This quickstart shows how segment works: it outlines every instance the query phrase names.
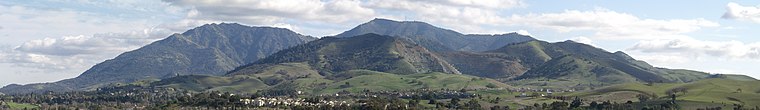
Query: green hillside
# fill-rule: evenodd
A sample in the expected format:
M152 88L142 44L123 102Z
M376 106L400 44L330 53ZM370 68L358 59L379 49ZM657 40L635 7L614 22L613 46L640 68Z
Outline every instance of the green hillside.
M428 72L440 72L456 74L462 74L435 53L429 51L425 48L403 39L389 36L385 36L374 34L366 34L358 36L346 38L337 38L329 37L321 39L281 51L249 65L239 67L230 73L243 72L257 69L251 67L257 67L261 65L285 63L298 62L304 62L308 63L310 67L320 72L320 74L328 76L333 73L356 69L363 69L400 74L404 74Z
M593 61L589 59L581 58L571 55L566 55L550 60L545 64L530 70L518 78L519 80L510 82L510 84L538 87L551 88L567 88L584 89L605 86L630 82L638 82L635 77L613 68Z
M611 53L604 50L587 45L570 41L552 43L541 41L531 41L507 45L499 49L488 51L485 53L499 54L516 59L523 67L529 69L521 75L507 82L519 86L524 86L550 88L566 88L585 89L634 82L681 82L676 78L673 80L664 78L661 74L666 74L659 69L655 69L644 62L633 59L621 52Z
M387 90L440 89L452 89L499 88L508 86L495 80L460 74L454 67L435 53L429 51L423 47L399 38L374 34L364 35L346 38L323 38L306 44L283 50L256 62L236 69L223 76L207 76L193 75L176 77L160 81L154 84L160 87L180 88L197 91L221 91L245 93L263 92L268 93L289 93L297 91L309 94L335 93L341 91L358 92L366 89L374 91Z
M333 83L321 92L324 93L332 93L344 90L352 92L358 92L365 89L374 91L385 90L404 90L427 89L449 89L453 90L466 89L498 88L506 88L510 86L491 79L465 75L449 74L436 72L411 74L402 75L387 73L364 70L351 70L340 74L354 74L350 78Z
M516 77L528 70L513 57L500 54L486 53L464 52L445 52L440 54L444 58L458 70L463 74L473 75L474 76L491 78L500 79L507 79Z
M506 72L504 71L494 71L506 68L523 68L527 70L522 73L511 73L518 76L511 79L507 78L506 83L518 86L526 87L549 88L570 89L583 90L604 87L612 85L628 83L641 83L652 82L663 83L667 82L676 83L680 83L696 81L707 78L716 77L727 79L751 81L756 79L742 75L723 75L725 74L712 75L702 72L690 70L678 69L656 68L643 61L637 60L620 51L612 53L599 48L584 44L570 41L551 43L543 41L530 41L528 42L518 43L507 45L501 48L478 54L487 54L488 60L472 60L489 63L489 61L500 61L495 59L510 60L519 64L506 65L502 64L503 68L491 68L481 69L478 71L499 72ZM465 66L459 70L469 72L473 69ZM456 66L463 65L456 60L452 60ZM448 59L467 58L460 56Z
M742 104L746 106L760 106L760 81L743 81L719 78L710 78L688 83L656 83L652 84L632 83L612 86L589 91L584 91L567 94L569 96L577 96L592 100L611 100L626 101L624 100L638 101L636 94L646 95L658 99L667 100L668 93L672 93L674 91L686 90L686 92L675 92L679 101L698 102L702 103L725 104Z
M265 72L254 74L226 76L201 76L197 75L176 77L175 78L167 79L154 83L155 86L164 87L178 88L196 91L220 91L238 93L254 93L261 90L282 89L286 88L311 94L327 94L336 93L341 91L358 92L365 90L379 91L386 90L390 91L397 90L436 89L449 89L453 90L466 89L499 88L509 88L510 86L492 79L478 77L466 75L441 73L439 72L406 74L397 74L365 70L350 70L343 72L337 73L335 79L327 79L315 73L289 79L285 76L293 74L283 75L283 71L277 72ZM270 69L274 71L279 69Z
M671 80L676 80L682 82L690 82L699 80L703 79L708 78L709 74L710 73L706 73L697 71L681 69L660 69L666 72L668 74L660 74L664 77Z

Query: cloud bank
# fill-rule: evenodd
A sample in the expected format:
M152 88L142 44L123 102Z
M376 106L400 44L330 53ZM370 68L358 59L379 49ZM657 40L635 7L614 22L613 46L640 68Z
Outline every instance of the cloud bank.
M611 10L600 8L590 11L567 10L561 13L546 13L538 14L512 15L509 21L513 23L520 24L530 27L534 27L544 29L550 29L562 32L590 31L595 34L591 37L597 38L610 39L655 39L668 38L683 37L681 34L693 32L706 27L714 27L721 26L717 23L700 18L694 19L672 19L668 20L646 19L635 16L630 14L617 12Z
M727 19L739 20L744 21L748 21L756 23L760 23L760 7L746 6L742 6L738 4L733 2L729 2L726 6L727 11L723 14L722 18Z
M647 40L641 41L637 43L632 47L626 50L633 51L638 51L648 53L675 54L675 55L696 57L705 56L719 57L737 59L760 59L760 43L745 43L738 41L708 41L698 40L690 38L681 38L683 39L655 40Z

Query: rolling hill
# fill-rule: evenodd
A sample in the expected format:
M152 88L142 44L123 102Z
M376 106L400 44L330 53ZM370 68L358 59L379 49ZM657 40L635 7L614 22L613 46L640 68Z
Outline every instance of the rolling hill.
M484 52L504 56L504 58L510 58L519 63L513 65L520 68L524 68L528 70L511 80L510 84L529 86L537 86L563 88L568 88L585 89L593 87L600 87L618 84L636 82L687 82L707 78L709 74L700 72L687 70L674 70L663 68L657 68L650 65L645 62L634 59L622 52L615 52L613 53L588 45L571 41L551 43L538 40L512 44L497 49Z
M420 46L401 38L372 34L367 34L358 36L343 38L326 37L309 43L286 49L248 65L243 66L223 76L207 76L195 75L181 76L167 79L154 83L155 86L164 87L180 88L197 91L217 90L222 91L248 93L263 91L292 91L304 91L308 93L335 93L343 90L357 92L366 89L376 91L381 90L426 89L438 89L443 88L452 89L475 88L486 88L488 84L494 87L509 87L505 84L491 79L466 75L462 75L452 66L435 54Z
M728 104L729 107L732 104L742 104L749 107L760 106L760 86L752 85L760 83L759 81L744 81L722 78L709 78L688 83L655 83L650 85L641 83L629 83L602 88L594 90L584 91L568 94L568 96L577 96L592 100L607 100L624 101L628 100L635 101L639 101L638 97L634 97L638 94L646 95L655 99L661 99L668 100L668 94L675 90L682 90L687 92L675 92L678 101L695 103L703 105L721 105ZM694 107L698 105L690 105Z
M248 69L247 66L255 66L258 64L273 64L295 62L307 62L313 68L319 70L319 72L326 74L356 69L363 69L400 74L431 72L440 72L456 74L462 74L435 53L429 51L425 48L418 45L397 37L384 36L376 34L366 34L358 36L345 38L340 38L326 37L306 44L283 50L251 64L240 67L230 73L238 73L257 69Z

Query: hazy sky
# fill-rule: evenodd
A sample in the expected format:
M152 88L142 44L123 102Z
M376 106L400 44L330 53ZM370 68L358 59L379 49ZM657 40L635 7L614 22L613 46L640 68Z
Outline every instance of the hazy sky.
M638 59L659 67L690 69L714 73L745 74L760 79L760 1L680 0L619 1L603 0L441 0L284 0L259 1L223 0L205 1L179 0L1 0L0 5L0 86L14 83L23 84L55 81L75 77L95 64L114 57L123 52L135 49L154 41L206 23L233 22L254 26L271 26L288 28L300 33L317 37L337 34L375 18L422 21L464 33L479 34L497 34L517 31L542 40L553 41L573 40L593 45L612 52L623 51Z

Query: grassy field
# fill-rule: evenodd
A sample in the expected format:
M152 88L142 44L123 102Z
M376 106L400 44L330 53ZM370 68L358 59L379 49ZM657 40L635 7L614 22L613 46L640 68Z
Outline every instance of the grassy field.
M271 66L251 74L237 74L225 76L202 76L198 75L182 76L164 80L154 83L156 85L162 87L180 88L197 91L219 91L239 93L254 93L257 91L281 87L280 85L287 84L287 87L292 87L307 94L330 94L339 92L344 90L352 92L359 92L366 89L374 91L387 90L404 90L421 89L425 88L430 89L449 89L453 90L466 89L493 88L508 88L512 86L487 78L481 78L474 76L433 72L427 73L403 74L398 74L381 72L366 70L351 70L338 73L332 78L326 78L302 63L291 63L289 64L280 64L275 66Z
M667 91L679 88L683 88L687 90L687 92L679 92L675 93L678 101L684 101L689 103L704 104L724 104L728 105L735 104L742 104L746 106L760 106L760 81L744 81L724 79L713 78L687 83L655 83L651 85L636 83L623 84L589 91L583 91L561 95L583 97L589 99L606 100L610 100L613 98L617 98L617 100L624 100L639 101L634 97L623 97L629 95L642 94L654 97L664 100L669 100L668 97Z
M10 109L15 110L30 109L39 109L39 106L34 105L30 104L20 103L10 102L6 102L10 107Z
M510 86L491 79L484 78L480 78L473 76L442 73L435 72L429 73L421 73L402 75L387 73L364 70L352 70L341 74L351 74L350 78L332 83L325 89L320 91L319 93L333 93L344 90L352 92L358 92L366 89L375 91L382 90L402 90L421 89L425 88L430 89L442 89L442 88L455 90L464 89L488 88L487 85L490 85L495 88L508 88Z

